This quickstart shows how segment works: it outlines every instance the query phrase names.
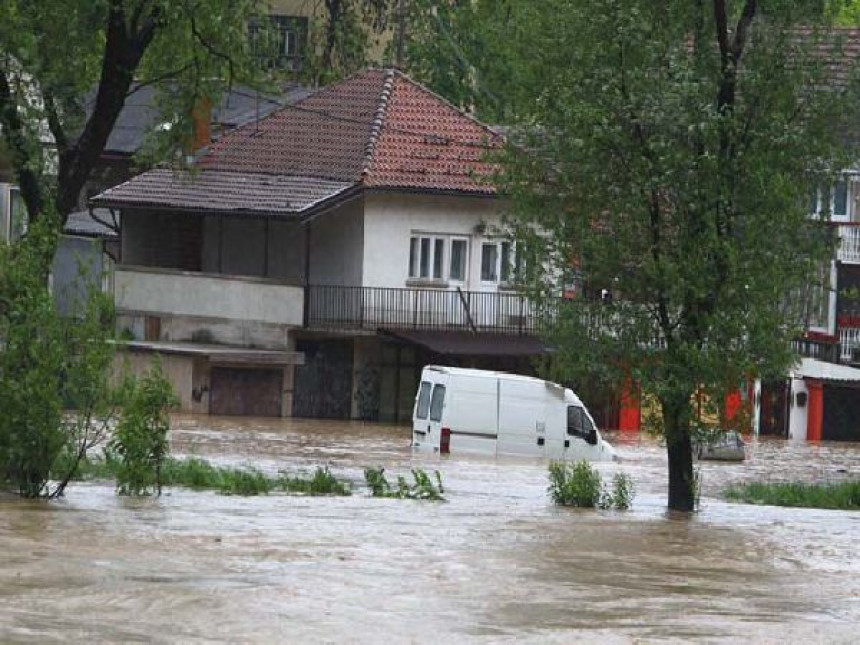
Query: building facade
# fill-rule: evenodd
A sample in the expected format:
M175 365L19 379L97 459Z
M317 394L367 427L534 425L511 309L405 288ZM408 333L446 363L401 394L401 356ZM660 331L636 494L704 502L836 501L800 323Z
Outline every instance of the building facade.
M140 365L155 353L170 357L172 375L186 410L222 414L268 414L402 421L409 418L420 368L429 361L529 371L532 358L548 350L536 336L547 317L511 284L517 249L505 234L502 219L503 204L488 180L493 168L484 157L502 143L497 134L395 70L371 70L334 85L223 136L198 159L192 172L153 169L92 199L92 205L122 215L121 250L113 281L120 333L128 340L128 351Z

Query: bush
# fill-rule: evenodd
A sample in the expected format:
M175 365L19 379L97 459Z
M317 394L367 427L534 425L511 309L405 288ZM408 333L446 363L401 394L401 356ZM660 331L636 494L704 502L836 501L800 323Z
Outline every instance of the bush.
M123 411L114 435L108 446L110 452L119 462L116 471L117 492L121 495L146 495L154 492L160 495L162 486L162 468L169 450L167 437L170 425L168 410L178 403L171 385L161 371L160 363L156 361L152 369L139 380L127 380L123 387Z
M434 472L436 484L423 469L412 469L414 483L410 485L404 476L398 476L396 488L392 488L384 474L384 468L365 468L365 481L371 491L372 496L389 498L443 501L444 489L439 471Z
M548 491L555 504L580 508L593 508L626 510L630 508L635 494L632 480L627 474L619 473L614 476L612 492L604 488L600 474L587 460L574 463L554 462L549 465L549 482Z

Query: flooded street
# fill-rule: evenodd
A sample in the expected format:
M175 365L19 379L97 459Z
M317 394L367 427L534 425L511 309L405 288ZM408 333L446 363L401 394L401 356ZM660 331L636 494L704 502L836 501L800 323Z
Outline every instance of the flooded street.
M174 426L173 451L232 464L252 463L266 470L306 471L323 464L360 487L349 498L233 497L175 489L160 499L129 500L116 497L110 484L76 484L63 501L46 504L0 496L0 642L200 641L245 642L617 642L646 641L855 642L860 615L860 513L732 505L716 497L728 482L758 479L835 479L860 476L860 444L806 445L764 440L754 443L748 463L703 465L703 511L692 518L671 517L665 510L665 456L650 438L610 436L625 462L599 466L607 477L620 468L632 476L639 491L632 511L621 513L555 509L546 497L546 463L527 460L496 460L461 456L412 458L407 430L354 423L178 417ZM432 503L370 498L363 486L362 468L380 465L395 476L414 466L441 470L448 503Z

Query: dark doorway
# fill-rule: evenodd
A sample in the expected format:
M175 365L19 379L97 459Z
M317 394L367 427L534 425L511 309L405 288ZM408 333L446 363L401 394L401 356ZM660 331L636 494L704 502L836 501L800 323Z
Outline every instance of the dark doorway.
M823 392L823 404L822 439L836 441L860 441L860 388L825 384Z
M762 383L761 391L759 429L759 435L765 435L788 437L788 381L768 381Z
M283 371L278 369L226 368L213 367L211 371L210 384L210 413L216 415L241 416L281 417Z
M298 340L296 346L296 350L305 354L305 364L296 368L295 375L293 413L294 417L315 418L349 419L351 415L352 374L353 366L353 344L351 340Z

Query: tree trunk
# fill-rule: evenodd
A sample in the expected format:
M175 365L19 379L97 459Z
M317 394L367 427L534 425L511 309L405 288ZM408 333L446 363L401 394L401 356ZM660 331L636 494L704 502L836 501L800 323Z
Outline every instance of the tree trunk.
M684 400L679 399L674 402L662 401L664 426L666 433L669 478L668 509L685 512L694 512L697 494L692 461L692 448L689 425L684 418L685 407L689 399Z

